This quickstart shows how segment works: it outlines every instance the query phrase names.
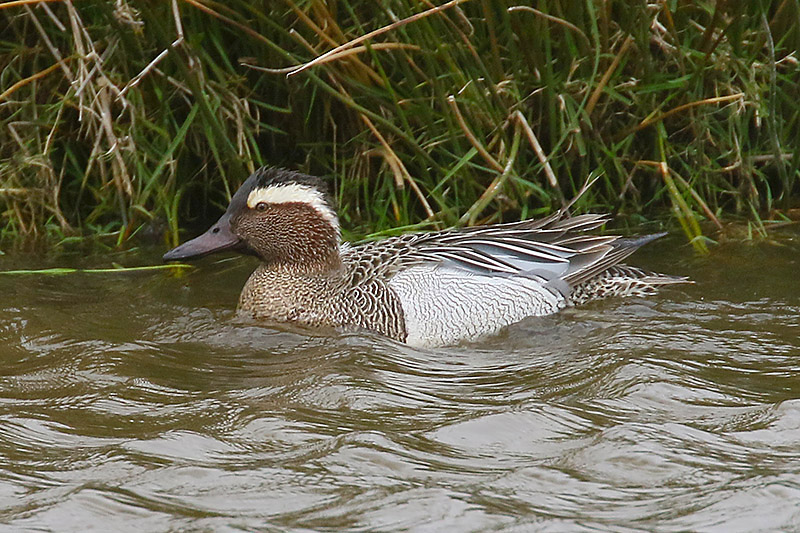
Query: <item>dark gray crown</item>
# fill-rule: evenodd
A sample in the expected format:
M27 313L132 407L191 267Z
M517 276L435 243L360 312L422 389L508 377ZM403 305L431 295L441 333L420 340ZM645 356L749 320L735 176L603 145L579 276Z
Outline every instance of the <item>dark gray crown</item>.
M322 178L301 173L296 171L280 168L263 166L248 177L231 199L229 210L245 209L248 196L254 189L291 184L298 184L315 188L324 194L326 203L330 206L334 206L328 183Z
M276 185L290 184L294 183L313 187L326 194L330 193L327 182L321 178L286 169L265 166L258 169L247 180L254 179L254 188L261 188Z

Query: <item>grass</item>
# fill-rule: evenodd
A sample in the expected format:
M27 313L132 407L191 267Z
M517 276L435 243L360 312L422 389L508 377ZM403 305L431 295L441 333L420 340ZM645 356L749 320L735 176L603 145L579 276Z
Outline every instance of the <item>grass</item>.
M668 213L699 251L724 232L727 220L745 219L762 235L769 220L787 221L798 216L800 112L800 4L795 0L732 2L552 0L519 5L501 0L457 0L437 5L418 1L290 0L255 5L242 0L30 2L0 2L0 238L5 242L41 237L51 243L100 234L112 246L123 246L139 236L177 244L182 225L211 222L249 172L266 163L332 177L345 225L356 234L495 222L542 215L561 207L592 175L600 177L574 208L579 211L611 211L634 223Z
M12 275L13 276L21 276L40 275L51 276L73 274L114 274L136 272L148 272L160 270L178 271L195 268L191 265L176 263L175 264L159 265L152 265L136 267L124 267L120 265L116 265L112 268L86 269L81 269L62 267L40 269L6 270L0 271L0 276Z

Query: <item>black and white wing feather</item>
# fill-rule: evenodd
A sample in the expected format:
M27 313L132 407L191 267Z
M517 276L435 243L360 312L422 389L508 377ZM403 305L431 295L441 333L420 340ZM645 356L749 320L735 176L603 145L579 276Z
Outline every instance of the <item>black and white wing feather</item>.
M353 282L368 276L390 277L400 269L433 262L486 275L534 277L545 282L560 282L574 288L622 261L641 246L663 235L658 234L635 238L586 234L608 221L607 215L586 214L565 219L562 212L543 219L435 232L404 235L348 247L344 255L352 266Z

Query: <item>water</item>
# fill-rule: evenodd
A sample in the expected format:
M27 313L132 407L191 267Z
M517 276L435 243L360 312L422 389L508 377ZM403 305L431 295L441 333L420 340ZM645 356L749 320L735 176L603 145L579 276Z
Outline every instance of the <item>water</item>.
M312 531L800 531L800 234L788 228L775 242L724 245L700 259L677 240L656 243L636 254L630 263L694 278L696 285L673 288L651 299L610 300L550 317L528 320L485 342L444 349L418 350L370 334L331 335L238 321L233 313L238 291L253 266L252 259L208 260L182 278L159 272L0 278L0 529L11 531ZM114 260L130 265L156 262L156 251L136 254L52 258L0 255L0 269L58 266L106 267Z

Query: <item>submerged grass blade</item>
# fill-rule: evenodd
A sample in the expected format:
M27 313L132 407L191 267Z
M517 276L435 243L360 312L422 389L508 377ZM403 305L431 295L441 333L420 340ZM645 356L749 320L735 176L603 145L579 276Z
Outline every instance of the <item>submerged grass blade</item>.
M90 269L83 269L60 267L43 269L21 270L8 270L4 271L0 270L0 275L14 275L18 276L39 275L51 276L73 274L121 274L135 272L169 270L177 270L179 271L196 268L192 265L177 263L172 264L143 266L135 267L127 267L117 266L112 268Z

